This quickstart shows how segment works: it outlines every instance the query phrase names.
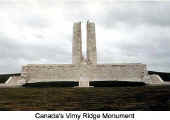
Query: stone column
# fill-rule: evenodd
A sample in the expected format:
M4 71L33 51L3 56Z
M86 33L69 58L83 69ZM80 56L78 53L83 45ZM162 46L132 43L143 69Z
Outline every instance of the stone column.
M87 58L88 64L95 64L93 65L97 64L97 54L96 51L97 53L96 48L96 39L95 28L95 24L88 21L87 22Z
M81 63L82 55L82 46L81 31L81 22L76 22L78 23L74 23L73 28L73 34L72 49L72 63L75 64L80 64Z

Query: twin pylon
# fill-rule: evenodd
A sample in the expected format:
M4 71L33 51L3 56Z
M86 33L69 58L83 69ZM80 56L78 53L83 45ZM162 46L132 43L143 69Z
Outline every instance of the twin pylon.
M85 60L87 64L97 64L97 59L96 42L96 37L95 28L95 24L92 22L87 21L87 28L86 26L87 34L87 48L86 53L87 51L87 57L86 57L87 59ZM76 22L75 24L74 22L73 29L73 34L72 51L72 63L75 64L80 64L84 61L83 57L84 58L82 54L82 39L81 26L81 22Z

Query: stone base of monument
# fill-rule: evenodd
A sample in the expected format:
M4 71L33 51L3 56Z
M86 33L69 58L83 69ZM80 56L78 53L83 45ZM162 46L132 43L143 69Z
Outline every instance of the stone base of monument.
M79 81L79 85L74 87L93 87L95 86L90 86L89 83L89 81L81 80Z

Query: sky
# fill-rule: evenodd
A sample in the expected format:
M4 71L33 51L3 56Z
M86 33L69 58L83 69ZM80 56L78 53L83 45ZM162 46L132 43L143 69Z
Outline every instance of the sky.
M142 63L147 64L148 70L151 70L165 72L170 72L170 1L164 0L160 1L148 0L150 1L142 0L144 1L136 0L94 0L90 1L82 0L33 0L0 0L0 73L12 73L21 72L22 65L31 64L71 64L72 60L72 49L73 27L73 23L81 20L82 24L83 53L85 56L85 47L86 31L85 25L87 20L95 22L96 30L97 56L98 63Z

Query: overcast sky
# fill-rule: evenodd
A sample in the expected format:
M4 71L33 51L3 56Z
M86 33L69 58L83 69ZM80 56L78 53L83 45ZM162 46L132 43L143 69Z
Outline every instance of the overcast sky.
M82 21L83 41L85 41L85 24L88 19L96 23L96 30L98 63L142 63L147 64L149 70L166 72L170 72L170 2L155 2L151 1L141 2L133 2L134 0L127 2L117 2L116 0L113 2L108 2L112 0L93 0L93 2L85 2L85 0L69 0L69 2L65 0L50 0L0 0L0 73L15 73L21 71L21 66L27 64L40 63L49 64L72 63L72 44L73 22Z

